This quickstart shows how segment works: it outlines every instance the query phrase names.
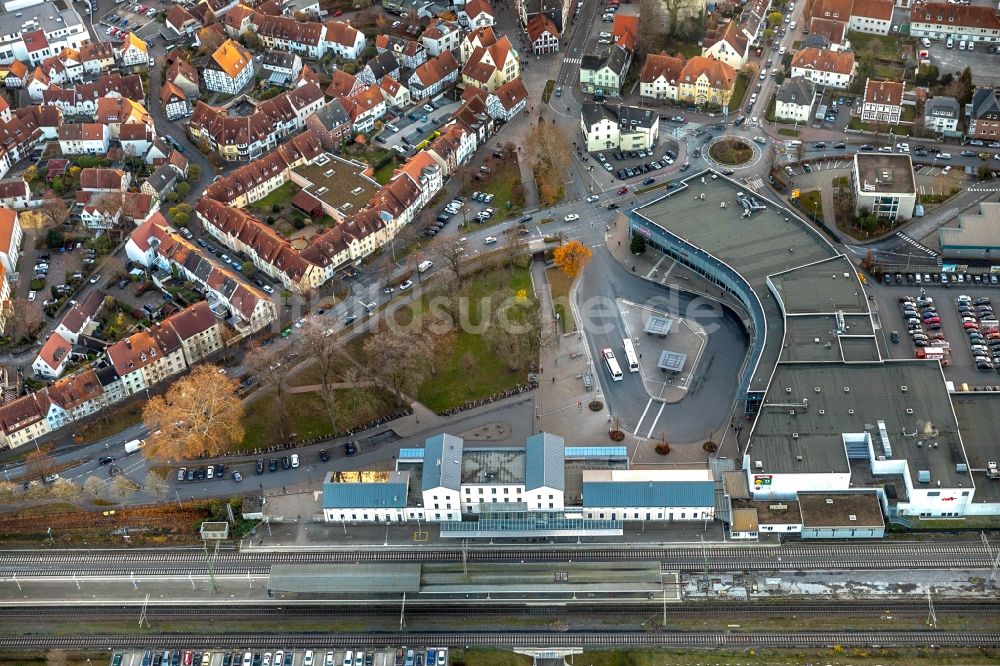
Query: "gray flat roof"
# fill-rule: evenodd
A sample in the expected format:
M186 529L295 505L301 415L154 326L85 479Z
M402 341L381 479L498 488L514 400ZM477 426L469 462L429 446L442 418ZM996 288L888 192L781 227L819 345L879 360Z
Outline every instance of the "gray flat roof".
M732 503L733 508L751 508L757 510L757 519L759 524L797 524L802 520L798 501L788 500L757 501L745 499L734 499Z
M851 528L880 527L885 526L880 502L872 492L851 493L804 493L799 493L798 499L804 528Z
M668 334L672 327L673 322L672 319L665 317L653 315L649 316L644 325L644 333L665 336Z
M932 484L940 481L945 487L970 486L969 475L956 472L956 463L965 461L956 421L939 363L935 361L902 360L876 363L810 363L780 364L758 415L748 452L752 461L761 460L764 468L754 473L817 473L849 470L842 433L863 433L869 425L876 455L886 454L889 459L906 459L915 485L918 471L929 470ZM892 452L883 452L877 422L885 421ZM792 407L807 400L808 407Z
M785 313L789 315L800 314L834 313L838 311L854 314L868 314L867 297L855 273L855 269L845 256L840 255L813 264L802 266L771 276L771 282L784 306Z
M844 341L853 338L846 338L837 332L838 321L833 314L826 315L802 315L787 317L785 324L786 328L782 361L790 362L805 361L824 361L831 362L844 360L841 346ZM872 336L875 332L869 316L845 315L844 319L848 336ZM866 337L871 346L875 345L874 337ZM877 356L873 358L850 360L879 360Z
M567 507L577 507L582 506L582 497L583 489L582 475L584 470L623 470L628 469L628 458L609 457L601 459L567 459L565 466L565 479L564 502Z
M684 366L687 354L666 350L662 350L659 359L657 363L657 367L663 370L675 372L681 372Z
M420 564L367 564L272 564L268 585L268 589L281 592L322 594L365 593L414 593L420 591Z
M952 394L952 400L971 470L985 470L989 461L1000 461L1000 420L996 416L1000 408L1000 392L981 392L958 393Z
M839 339L844 362L850 363L855 362L873 362L878 361L882 358L876 340L873 336L841 336Z
M468 563L466 575L461 564L423 564L421 594L446 594L490 592L494 594L548 592L573 593L659 592L662 588L660 563L651 561L632 562L602 562L598 563L572 562Z
M725 263L745 279L760 300L768 328L763 344L763 350L749 388L752 392L765 390L772 371L779 358L784 330L782 313L766 282L767 276L834 257L837 253L825 240L794 215L725 178L713 178L709 172L687 178L686 187L672 192L638 209L637 213ZM745 218L736 193L749 196L766 207Z
M461 484L523 484L525 479L525 450L521 448L506 448L472 449L466 448L462 456Z
M7 35L33 31L41 29L47 34L67 29L69 27L83 24L81 17L74 7L64 0L48 0L34 5L13 11L0 11L0 34ZM34 21L38 25L24 26L28 21Z
M950 249L976 249L997 248L1000 244L1000 203L992 202L981 202L976 210L958 215L958 227L941 227L938 232L940 246L943 251Z
M870 194L915 194L916 190L911 158L906 154L874 153L855 153L855 169L858 180L856 184L856 190Z

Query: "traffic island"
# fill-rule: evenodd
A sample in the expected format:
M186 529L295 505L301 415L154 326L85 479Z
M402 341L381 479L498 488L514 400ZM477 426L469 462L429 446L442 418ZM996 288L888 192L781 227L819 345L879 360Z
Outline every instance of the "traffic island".
M709 156L718 163L729 166L739 166L748 163L752 158L754 153L754 149L751 143L741 138L729 136L731 137L724 137L712 143L708 150Z
M707 334L701 326L693 321L668 312L654 309L619 298L617 303L628 334L634 343L645 390L652 398L669 403L680 402L686 396L688 388L694 383L694 376L707 342Z

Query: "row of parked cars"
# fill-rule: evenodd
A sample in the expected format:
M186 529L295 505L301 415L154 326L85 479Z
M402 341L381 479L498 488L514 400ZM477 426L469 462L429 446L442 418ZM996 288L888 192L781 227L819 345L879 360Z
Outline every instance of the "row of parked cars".
M920 297L914 298L907 296L899 297L903 318L915 347L938 347L947 348L948 344L941 330L941 320L932 298L921 292ZM894 331L891 339L895 343L899 342L898 334Z
M979 274L952 272L904 273L898 273L893 274L887 273L883 274L883 284L906 284L910 285L933 284L957 284L1000 285L1000 277L996 274Z
M982 371L988 371L1000 368L1000 324L997 320L989 298L983 297L973 299L967 295L961 295L956 298L956 303L963 327L968 336L970 347L976 367Z

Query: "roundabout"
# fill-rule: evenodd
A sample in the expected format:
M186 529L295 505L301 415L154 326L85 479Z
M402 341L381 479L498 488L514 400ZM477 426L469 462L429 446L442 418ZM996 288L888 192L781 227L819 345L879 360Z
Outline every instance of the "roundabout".
M748 169L758 165L765 156L761 146L745 137L732 135L727 135L715 138L708 142L702 149L702 158L709 167L721 170L730 169Z

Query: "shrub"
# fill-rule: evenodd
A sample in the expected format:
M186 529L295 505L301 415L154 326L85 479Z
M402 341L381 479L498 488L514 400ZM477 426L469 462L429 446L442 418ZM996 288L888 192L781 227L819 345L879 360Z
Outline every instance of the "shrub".
M645 237L639 234L633 234L630 244L630 249L631 253L636 255L643 254L646 248L646 244Z
M655 452L660 455L664 455L664 456L669 454L671 450L670 444L664 442L664 443L657 444L655 448Z

